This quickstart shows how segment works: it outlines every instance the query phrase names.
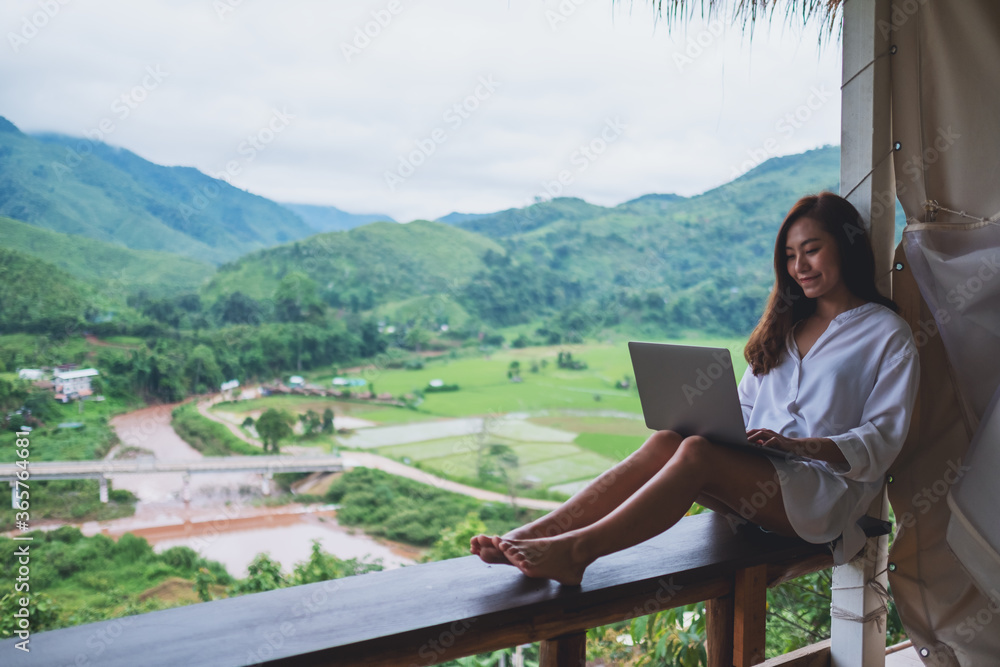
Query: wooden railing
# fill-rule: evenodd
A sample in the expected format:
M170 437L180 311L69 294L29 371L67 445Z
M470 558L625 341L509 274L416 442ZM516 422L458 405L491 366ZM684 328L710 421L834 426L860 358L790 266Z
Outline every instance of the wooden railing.
M543 666L582 666L586 629L700 601L707 601L709 663L712 667L747 666L763 661L766 587L833 565L828 548L761 532L748 524L735 531L722 515L706 513L685 518L664 534L635 547L597 560L587 571L581 587L565 587L546 580L529 579L511 566L486 564L471 556L171 609L32 635L29 654L15 649L13 639L0 643L0 663L7 665L98 665L110 667L163 666L179 667L251 665L431 665L459 657L540 641Z

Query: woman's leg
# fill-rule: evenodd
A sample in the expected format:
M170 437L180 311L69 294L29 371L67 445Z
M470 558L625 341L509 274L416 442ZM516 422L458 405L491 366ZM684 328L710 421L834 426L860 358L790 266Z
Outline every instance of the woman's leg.
M673 457L637 491L604 517L592 523L555 536L530 539L512 537L496 538L494 543L512 563L528 576L551 578L566 584L579 584L587 566L597 558L640 543L666 530L683 517L694 501L700 497L718 500L721 506L737 510L742 507L751 507L755 512L746 518L772 531L788 535L795 535L786 515L776 471L766 457L714 444L701 437L689 437L682 441ZM771 497L761 491L772 487L775 491ZM762 506L758 506L761 495L767 498Z
M651 435L641 447L624 460L604 473L558 508L533 522L507 533L503 538L520 539L550 537L589 525L602 518L618 507L653 477L673 456L683 439L679 434L671 431L661 431ZM493 536L479 535L471 539L470 551L490 563L510 563L505 555L495 546Z

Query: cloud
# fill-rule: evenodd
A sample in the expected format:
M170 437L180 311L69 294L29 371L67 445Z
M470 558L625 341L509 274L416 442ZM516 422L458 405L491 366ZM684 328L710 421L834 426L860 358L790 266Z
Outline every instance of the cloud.
M651 192L694 194L728 181L756 156L787 154L839 141L839 50L835 44L819 50L816 30L757 26L752 45L738 28L700 20L669 33L645 2L629 5L601 0L528 1L388 0L343 3L303 0L269 3L235 0L148 0L142 3L65 0L32 38L0 59L5 94L1 112L26 131L57 131L80 136L110 115L117 123L107 140L159 163L189 165L215 175L235 160L242 167L233 184L275 199L334 205L350 211L382 211L402 220L437 217L453 210L482 212L524 204L567 168L573 176L564 193L609 205ZM612 118L624 119L628 128L581 172L572 164L573 157ZM122 119L113 115L112 104L141 84L149 66L158 66L169 75ZM13 0L0 8L0 27L9 40L40 10L40 0ZM401 184L390 190L385 177L430 139L435 148ZM276 111L294 118L250 157L240 147L266 132ZM811 90L832 91L820 105ZM482 80L499 83L484 97Z

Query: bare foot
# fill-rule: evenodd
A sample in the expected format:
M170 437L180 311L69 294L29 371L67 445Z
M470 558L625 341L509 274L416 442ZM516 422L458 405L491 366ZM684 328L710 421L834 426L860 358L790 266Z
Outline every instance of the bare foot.
M485 562L492 564L504 564L513 565L498 546L500 540L513 539L532 539L540 536L534 530L528 526L522 526L510 531L502 536L477 535L470 540L470 553L477 555Z
M552 579L564 585L580 585L586 566L592 562L578 552L577 541L570 536L564 535L550 538L526 539L515 539L499 538L494 540L495 544L505 555L509 561L529 577Z
M474 555L478 555L484 562L492 564L512 564L503 553L502 551L495 546L493 540L495 536L477 535L472 538L470 542L470 552Z

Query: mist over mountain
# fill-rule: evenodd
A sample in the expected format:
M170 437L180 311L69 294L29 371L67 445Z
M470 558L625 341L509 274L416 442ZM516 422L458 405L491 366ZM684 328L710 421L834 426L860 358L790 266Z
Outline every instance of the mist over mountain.
M333 206L328 206L288 203L281 203L281 205L297 214L316 232L343 231L350 229L372 222L384 221L395 222L390 216L383 214L361 214L349 213Z

